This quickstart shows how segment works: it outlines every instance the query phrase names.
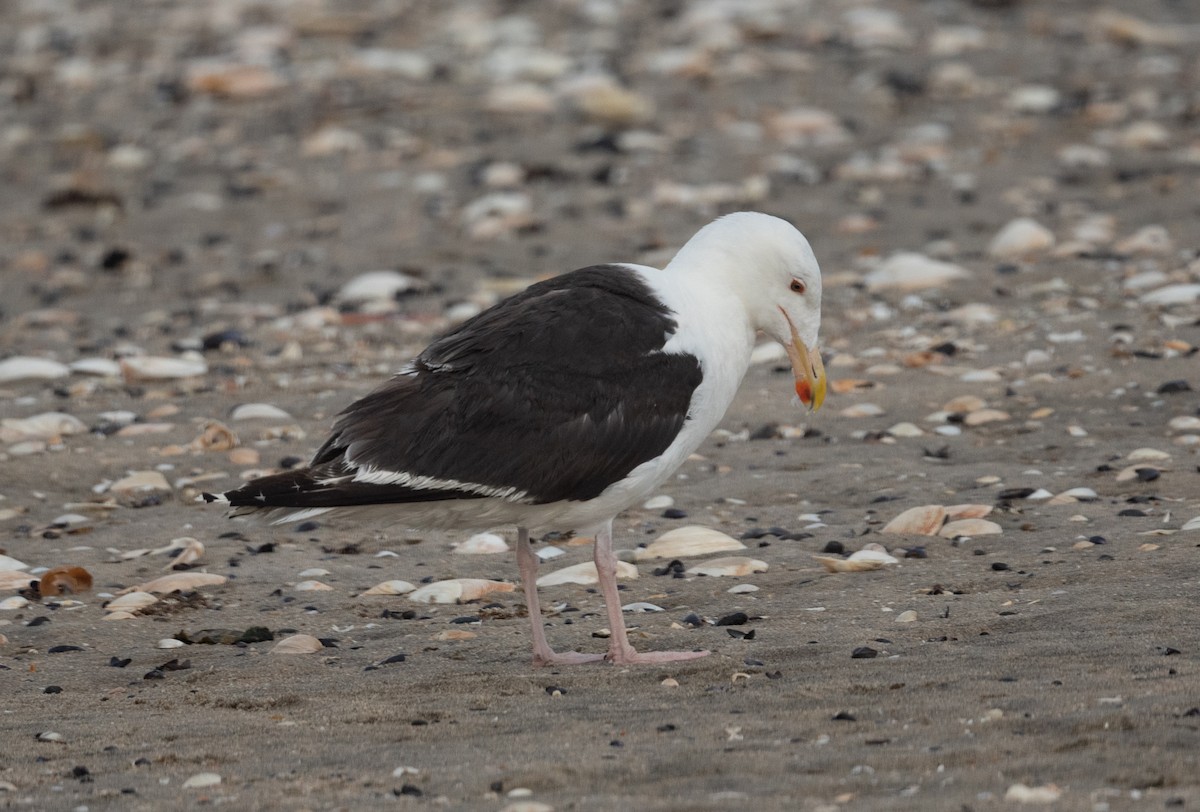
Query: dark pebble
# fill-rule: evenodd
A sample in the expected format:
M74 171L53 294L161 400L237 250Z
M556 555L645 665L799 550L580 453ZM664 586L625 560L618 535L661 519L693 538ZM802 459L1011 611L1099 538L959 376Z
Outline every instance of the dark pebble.
M741 534L740 539L743 540L756 540L768 535L772 535L771 531L767 529L759 527L754 527L748 529Z
M688 517L686 511L676 508L667 508L661 514L664 519L683 519Z
M49 617L44 616L37 616L29 620L25 625L28 627L35 627L47 624L51 622Z
M274 640L274 635L267 627L259 626L254 626L246 629L239 638L238 642L247 644Z
M552 686L546 686L544 690L548 695L553 696L557 693L558 694L564 695L567 693L567 689L556 686L550 685Z
M239 330L231 329L214 332L204 336L201 343L201 349L205 351L217 350L227 344L239 347L245 347L252 343L248 337Z
M1160 385L1157 390L1157 394L1175 394L1192 391L1189 383L1186 380L1180 379L1166 382Z
M1010 488L1001 491L997 497L1001 500L1006 500L1025 499L1037 490L1028 486L1023 488Z
M852 714L848 712L840 711L832 717L832 721L856 721L856 717Z
M743 661L744 665L752 667L762 667L766 664L759 660L751 658L745 658Z
M879 652L871 647L866 646L862 646L854 649L851 654L851 658L856 659L868 659L877 657Z
M144 680L159 680L165 678L165 674L161 670L155 669L146 673L143 677Z
M305 458L295 455L290 455L282 458L279 462L279 466L285 470L289 470L305 463Z
M406 662L406 653L398 653L380 661L379 665L384 665Z
M923 559L928 557L927 552L924 546L917 546L904 549L904 558Z
M338 648L337 643L340 641L336 638L318 638L319 640L325 648Z
M822 550L822 553L833 555L843 555L845 552L845 547L840 541L828 541Z
M768 423L759 427L749 434L749 440L755 441L776 439L779 437L778 424L772 423Z
M1160 650L1163 656L1170 656L1177 655L1181 654L1181 650L1173 647L1165 646L1167 647L1160 647ZM46 692L50 692L48 688Z
M673 560L664 567L656 568L651 572L655 576L663 576L670 575L674 577L683 577L685 570L684 564L679 560Z
M1141 482L1151 482L1157 480L1161 475L1160 471L1154 468L1144 467L1135 470L1137 480Z
M380 617L387 619L402 619L407 620L414 619L417 615L416 610L396 610L386 609L381 612Z
M176 671L187 670L191 668L190 660L185 660L181 661L177 659L173 659L156 667L155 671L166 672L172 672Z
M732 626L743 625L749 622L749 618L747 614L743 612L735 612L722 617L716 621L716 626Z
M690 613L680 620L682 624L693 628L698 628L705 625L703 619L695 613Z
M52 654L62 653L76 651L81 651L85 650L81 647L73 645L56 645L47 649L47 653Z
M1120 517L1144 517L1148 515L1146 512L1139 509L1122 509L1117 515Z
M109 659L109 667L124 668L131 663L131 658L119 658L114 656Z
M994 571L1005 571L1009 570L1009 564L1002 562L993 562L991 565L991 569Z
M451 624L457 624L461 625L464 624L481 623L482 619L477 616L461 616L455 618L450 621Z
M72 777L77 778L77 779L86 777L90 775L89 769L85 766L80 765L72 768Z
M393 794L398 797L403 796L419 797L423 796L423 791L414 785L408 784L404 784L397 790L393 789Z
M61 686L55 685L50 685L45 687L43 691L44 694L57 694L62 693L63 690Z
M661 733L666 732L671 732L676 730L677 726L675 724L668 723L657 726L656 730Z
M295 527L293 532L301 533L312 532L320 528L320 524L315 521L305 521Z
M620 748L624 746L623 742L620 740L610 740L610 746L616 748Z
M727 632L732 638L737 639L753 640L755 636L756 630L752 630L748 632L744 632L733 628L728 628ZM722 625L719 622L718 625Z

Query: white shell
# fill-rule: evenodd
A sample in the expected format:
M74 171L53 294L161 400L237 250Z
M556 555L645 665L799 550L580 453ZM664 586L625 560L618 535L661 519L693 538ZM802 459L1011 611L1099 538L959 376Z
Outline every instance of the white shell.
M730 594L744 594L756 592L760 590L760 587L749 583L742 583L729 588L726 592Z
M270 654L309 654L321 651L324 647L320 640L310 635L304 634L296 634L282 639L271 649Z
M66 365L47 359L25 356L17 356L0 361L0 384L31 380L51 380L67 376L70 371Z
M158 602L158 598L146 591L132 591L110 601L104 608L106 612L114 612L123 611L132 613Z
M1155 461L1168 460L1172 457L1169 453L1153 448L1143 447L1130 452L1125 458L1132 462L1145 461Z
M0 610L14 610L21 609L29 605L29 601L25 598L20 596L11 596L0 601Z
M0 441L7 443L33 439L44 439L86 433L87 427L77 418L71 415L59 412L47 412L21 419L7 418L0 420Z
M948 520L952 520L982 518L990 514L993 509L993 505L983 504L968 504L949 505L945 508Z
M453 549L456 554L496 554L508 552L510 548L504 538L494 533L481 533L471 537L465 541L454 545Z
M899 252L886 259L874 270L866 275L864 281L871 292L887 289L896 289L902 291L913 291L940 286L955 280L969 278L971 274L962 267L930 258L922 254L913 252Z
M964 424L970 427L977 426L992 422L1008 421L1012 418L1007 412L996 409L985 408L968 413L964 419Z
M721 532L698 525L690 525L671 530L663 534L646 546L635 549L633 553L635 561L646 561L660 559L670 559L699 556L745 549L745 544Z
M183 784L183 788L204 788L219 785L222 780L220 775L213 773L198 773L185 780Z
M182 647L186 645L183 641L175 638L165 638L159 640L156 646L159 649L173 649Z
M948 514L946 508L940 505L927 505L908 509L901 513L882 528L881 532L888 533L925 535L935 535L945 522Z
M293 418L289 413L278 407L267 403L249 403L236 406L230 414L230 421L237 421L257 419L282 420L289 420Z
M884 567L898 564L899 560L887 553L876 549L865 548L854 553L846 559L830 556L818 555L814 556L829 572L852 572L876 570Z
M132 612L125 610L117 610L117 611L107 613L102 620L109 621L136 619L137 615Z
M665 611L663 607L647 602L635 602L622 606L622 611L635 613L658 612Z
M170 494L173 490L164 475L157 470L134 472L112 484L108 489L122 504L131 505L139 504L145 499L155 494Z
M121 368L119 362L106 358L95 357L82 359L72 362L69 366L71 371L80 374L93 375L103 377L118 377L121 373Z
M0 571L0 590L12 590L27 588L31 582L38 580L37 576L17 570L7 570L5 571Z
M1139 300L1142 304L1159 305L1164 306L1178 304L1187 304L1200 301L1200 283L1193 284L1174 284L1163 287L1143 295Z
M1009 222L998 232L990 243L987 250L990 256L1001 259L1017 259L1045 251L1053 247L1055 240L1054 234L1046 228L1030 218L1022 217Z
M895 623L908 623L915 622L918 617L915 610L907 610L898 614L895 618Z
M687 574L714 577L720 577L724 576L737 577L767 571L769 565L763 561L743 556L732 556L713 559L701 563L687 569Z
M403 580L389 580L380 583L361 593L361 595L399 595L411 592L416 589L415 585Z
M648 510L662 510L670 508L674 505L674 499L668 495L658 495L652 497L644 502L642 508Z
M201 559L205 551L203 543L191 537L182 537L173 540L167 548L161 548L152 552L157 553L168 553L176 550L180 550L163 568L169 570L178 565L188 565L193 564Z
M598 583L598 577L595 562L584 562L548 573L537 579L537 586L551 586L563 584L578 584L589 585ZM617 561L616 575L617 579L631 579L639 576L635 565L622 561Z
M1200 530L1200 516L1197 516L1184 524L1180 529L1183 531Z
M394 270L380 270L359 275L344 285L337 294L337 300L344 302L360 302L376 300L390 300L395 298L397 294L409 291L421 287L419 280Z
M29 569L29 565L7 555L0 554L0 572Z
M547 547L538 548L535 552L536 555L540 560L545 561L553 559L565 555L565 551L560 548L552 546L545 546Z
M330 571L319 567L314 567L303 570L297 576L303 579L304 578L314 578L330 574Z
M424 586L408 594L409 600L420 603L448 604L470 602L492 592L512 592L516 588L512 583L483 579L460 578L435 582Z
M204 375L208 370L206 362L201 358L185 358L146 356L133 356L122 359L120 363L122 372L126 380L131 382L178 379Z
M938 532L939 536L949 538L999 534L1003 532L1001 526L994 522L985 519L967 518L947 522Z
M200 572L179 572L162 576L140 585L136 588L143 592L164 594L176 591L189 591L205 586L213 586L223 584L228 580L225 576Z

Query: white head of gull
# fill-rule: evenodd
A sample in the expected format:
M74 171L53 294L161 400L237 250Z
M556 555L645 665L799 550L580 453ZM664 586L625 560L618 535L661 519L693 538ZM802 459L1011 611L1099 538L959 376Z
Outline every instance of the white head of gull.
M631 264L594 265L532 285L435 340L392 380L346 408L308 466L263 477L220 495L204 494L204 500L233 506L235 515L260 512L283 524L334 511L372 512L409 527L470 528L518 527L517 558L531 620L535 664L547 665L605 660L616 664L657 663L703 657L707 651L637 653L628 640L617 585L611 526L618 513L652 495L720 423L748 367L757 331L784 345L794 372L796 394L809 409L818 409L826 394L826 378L818 347L821 295L821 272L807 239L785 220L756 212L725 215L701 229L663 270ZM530 530L571 529L595 533L594 558L611 632L607 654L555 653L546 640L536 586L537 560L529 544Z

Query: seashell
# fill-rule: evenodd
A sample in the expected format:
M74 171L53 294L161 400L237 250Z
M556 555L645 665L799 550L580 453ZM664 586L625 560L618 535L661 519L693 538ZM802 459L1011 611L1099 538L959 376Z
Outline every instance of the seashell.
M1002 533L1002 528L997 523L984 519L972 518L949 521L937 532L939 536L950 538L998 534Z
M907 610L898 614L895 618L895 623L911 623L916 621L918 616L915 610Z
M21 596L11 596L0 601L0 610L16 610L24 608L30 604L29 600Z
M1183 531L1200 530L1200 516L1197 516L1185 523L1179 530Z
M712 559L696 565L687 569L686 574L713 577L739 577L755 573L766 572L769 565L763 561L742 556L731 556Z
M271 404L263 403L249 403L236 406L230 414L230 421L238 421L258 419L283 420L292 420L292 415L280 408Z
M884 411L881 407L873 403L859 403L843 409L840 413L841 416L850 418L869 417L874 417L883 415Z
M830 572L849 572L870 571L880 569L886 566L897 565L900 561L884 551L864 548L844 559L836 556L818 555L813 556Z
M510 548L503 537L492 533L481 533L471 537L463 542L453 545L453 551L458 554L496 554L508 552Z
M66 365L48 359L26 356L17 356L0 361L0 384L6 384L24 381L43 380L52 380L65 377L71 373Z
M648 97L619 85L614 78L603 75L586 75L562 85L561 92L572 101L578 111L591 121L608 126L625 127L648 121L654 114L654 104Z
M328 124L303 140L301 150L301 154L308 157L321 157L339 154L344 154L362 152L366 147L365 139L358 133L348 128Z
M484 579L460 578L439 581L423 586L408 594L409 600L420 603L429 603L446 604L470 602L493 592L512 592L516 588L512 583Z
M1063 492L1050 499L1046 504L1053 505L1057 505L1074 503L1082 501L1093 501L1099 498L1097 492L1090 488L1082 487L1076 487Z
M0 590L8 590L25 589L38 580L37 576L17 570L9 570L5 571L0 571Z
M435 639L439 641L460 641L472 639L479 635L475 632L470 631L463 629L456 629L454 630L444 630L436 635Z
M1132 462L1145 461L1156 461L1169 460L1172 456L1168 453L1160 450L1144 447L1135 450L1126 455L1126 459Z
M338 292L336 297L339 302L354 303L383 300L387 301L394 300L398 295L420 289L424 286L421 281L409 275L393 270L380 270L359 275L345 284Z
M665 611L663 607L647 602L635 602L622 606L622 611L637 613L658 612Z
M402 595L413 591L416 589L415 585L403 580L389 580L380 583L361 593L360 596L371 595Z
M202 359L149 356L131 356L120 360L122 373L127 383L179 379L204 375L208 370L207 363Z
M876 269L867 274L863 281L871 292L889 289L904 291L914 291L941 286L954 280L969 278L971 274L963 268L950 263L940 261L915 252L898 252L882 262Z
M993 505L979 504L960 504L945 507L948 520L952 520L982 518L990 514L993 509Z
M668 531L644 547L636 548L633 552L634 561L647 561L661 559L671 559L700 556L745 549L746 545L721 532L698 525L689 525Z
M1200 417L1185 415L1176 417L1171 419L1168 424L1171 429L1182 431L1200 430Z
M109 621L137 619L137 615L130 611L126 610L119 610L107 613L102 620Z
M134 472L112 484L108 490L122 506L137 508L156 505L169 498L172 492L170 485L163 474L157 471L139 471Z
M295 584L293 588L296 591L332 591L333 587L316 580L304 580Z
M305 634L295 634L280 640L269 652L273 654L309 654L321 651L324 647L320 640L313 636Z
M202 542L190 537L175 538L168 547L153 551L155 553L171 552L177 550L179 551L163 569L171 569L181 565L190 565L200 560L205 552L205 548Z
M894 437L901 438L910 438L924 436L924 432L914 424L910 422L902 422L894 425L886 430L885 433Z
M969 413L986 408L986 401L981 397L974 395L963 395L952 399L943 405L942 411L950 414Z
M1061 94L1056 88L1045 85L1026 85L1015 89L1008 95L1007 106L1015 112L1026 114L1046 114L1055 110L1061 104Z
M1136 463L1122 469L1117 474L1115 478L1117 482L1127 482L1139 479L1139 471L1144 470L1149 470L1161 472L1166 470L1158 466L1145 463Z
M1178 304L1188 304L1200 302L1200 283L1189 283L1185 284L1171 284L1140 296L1138 301L1143 304L1166 306Z
M298 574L298 577L302 578L312 578L331 574L330 571L319 567L315 567L306 569Z
M1021 217L1011 221L999 231L988 245L987 251L990 256L1001 259L1017 259L1043 252L1053 247L1055 240L1052 232L1031 218Z
M546 546L536 550L535 553L539 559L543 561L550 560L565 555L565 551L557 547L551 546Z
M944 524L948 516L946 508L940 505L928 505L911 508L901 513L882 528L881 532L886 533L929 535L935 535Z
M30 568L27 564L4 554L0 554L0 572L20 570L24 570Z
M663 510L673 507L674 503L674 499L668 495L658 495L651 498L644 502L642 506L644 510Z
M577 584L590 585L598 583L598 577L595 562L586 562L560 569L537 578L537 586L551 586L563 584ZM639 576L635 565L622 561L618 561L616 569L616 579L633 579Z
M85 569L77 566L61 566L50 569L42 575L39 584L39 591L42 596L58 596L66 594L78 594L91 590L93 583L92 575Z
M1062 796L1062 790L1054 784L1030 787L1021 783L1011 785L1006 791L1003 799L1007 802L1015 802L1025 804L1038 804L1043 805L1055 803Z
M215 786L221 784L222 780L221 775L206 772L192 775L183 782L182 786L189 789L204 788Z
M761 587L748 583L742 583L734 586L725 591L730 594L745 594L759 591Z
M186 643L176 638L165 638L159 640L156 645L156 648L161 649L170 649L182 647L186 645Z
M188 444L191 450L202 452L219 451L227 451L238 446L240 441L236 434L221 422L211 421L206 424L202 433Z
M86 433L88 429L79 419L71 415L59 412L47 412L21 419L7 418L0 420L0 442L11 443L34 439L49 439L78 434Z
M146 591L131 591L108 602L104 607L105 612L116 612L121 611L134 613L155 603L160 599Z
M213 586L224 584L228 579L224 576L200 572L181 572L161 576L135 588L143 592L166 594L177 591L190 591L205 586Z
M983 425L987 423L1007 421L1011 419L1009 413L1001 410L985 408L968 413L963 421L966 426L973 427Z
M119 362L106 358L85 358L73 362L68 366L73 373L103 377L118 377L121 373L121 368Z

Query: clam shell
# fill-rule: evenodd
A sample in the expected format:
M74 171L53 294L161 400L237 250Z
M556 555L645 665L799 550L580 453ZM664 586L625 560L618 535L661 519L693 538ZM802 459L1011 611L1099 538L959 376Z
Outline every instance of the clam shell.
M700 556L745 549L745 544L719 531L696 525L690 525L671 530L663 534L648 545L634 549L633 556L635 561L646 561L660 559L671 559Z
M65 594L77 594L90 590L93 584L93 577L86 569L76 566L60 566L52 569L43 574L39 583L39 593L44 596L57 596Z
M60 412L45 412L25 418L5 418L0 421L0 442L11 443L34 439L49 439L64 436L87 433L87 426L76 417Z
M0 553L0 572L23 570L28 569L30 566L16 559Z
M105 612L128 612L132 613L156 603L160 599L146 591L131 591L107 603L104 607Z
M961 519L947 522L938 532L939 536L950 538L965 536L974 536L998 534L1002 534L1002 528L997 523L983 519L971 518L969 519Z
M121 370L127 382L132 383L148 381L180 379L204 375L208 370L206 362L202 359L144 356L134 356L120 360Z
M551 586L563 584L578 584L589 585L598 583L598 576L594 562L584 562L548 573L537 579L537 586ZM635 565L622 561L617 561L616 575L617 579L631 579L639 576Z
M509 546L503 537L492 533L481 533L471 537L465 541L453 546L453 551L458 554L496 554L508 552Z
M416 589L415 585L403 580L388 580L378 584L361 593L361 595L402 595L413 591Z
M11 596L0 601L0 610L17 610L28 606L30 602L25 598L21 596Z
M1162 467L1145 463L1136 463L1126 467L1119 472L1115 478L1117 482L1123 482L1132 481L1138 479L1138 471L1142 469L1149 469L1161 472L1165 470Z
M324 647L320 640L311 635L303 634L296 634L282 639L269 651L273 654L309 654L321 651Z
M227 577L221 575L199 572L180 572L161 576L135 588L143 592L165 594L177 591L190 591L205 586L213 586L223 584L227 581Z
M135 619L137 615L127 610L119 610L107 613L103 619L107 621L111 621Z
M993 509L993 505L983 504L959 504L945 507L948 520L972 519L985 517L991 513Z
M768 571L768 564L763 561L743 556L732 556L713 559L693 566L686 571L688 575L698 575L712 577L739 577L755 573Z
M67 376L70 371L66 365L47 359L25 356L17 356L0 361L0 384L31 380L51 380Z
M927 505L908 509L901 513L881 529L883 533L927 535L935 535L945 522L948 514L946 508L940 505Z
M874 292L887 289L894 289L902 291L913 291L941 286L951 281L970 277L970 273L960 266L933 259L922 254L911 252L899 252L884 260L877 268L866 275L864 281L869 291Z
M1169 453L1153 448L1143 447L1130 452L1125 458L1131 462L1148 461L1157 461L1168 460L1172 457Z
M9 570L7 571L0 571L0 590L21 589L27 588L31 583L37 581L37 577L18 570Z
M292 416L281 408L267 403L249 403L236 406L230 414L230 420L235 421L258 419L283 420L291 420Z
M1090 488L1084 487L1077 487L1065 491L1048 500L1047 504L1052 505L1056 505L1069 504L1084 501L1082 502L1094 501L1099 498L1097 492Z
M970 413L986 408L986 401L982 398L975 395L961 395L950 400L942 406L942 411L950 413Z
M512 592L516 588L512 583L482 579L460 578L435 582L424 586L408 594L408 598L414 602L446 604L470 602L492 592Z

